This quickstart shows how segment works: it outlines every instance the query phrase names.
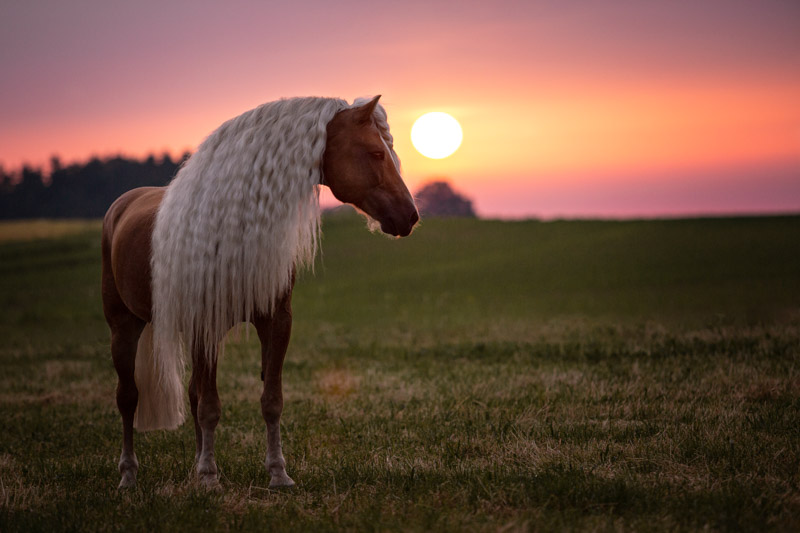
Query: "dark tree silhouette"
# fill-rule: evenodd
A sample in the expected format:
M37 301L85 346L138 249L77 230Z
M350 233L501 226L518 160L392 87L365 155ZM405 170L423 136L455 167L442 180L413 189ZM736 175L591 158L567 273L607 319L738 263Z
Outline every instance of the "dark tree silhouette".
M10 194L14 187L13 178L12 174L6 174L4 169L2 165L0 165L0 198L6 194Z
M455 192L449 184L445 181L434 181L426 184L419 189L415 196L417 205L420 212L421 216L470 217L476 216L472 206L472 201Z
M83 164L64 165L56 155L51 158L49 176L45 176L40 169L24 166L19 172L8 174L0 167L0 219L37 218L100 218L116 198L128 190L143 186L162 186L168 183L189 154L185 154L177 163L167 154L158 159L151 155L142 161L124 158L120 156L104 159L94 158Z

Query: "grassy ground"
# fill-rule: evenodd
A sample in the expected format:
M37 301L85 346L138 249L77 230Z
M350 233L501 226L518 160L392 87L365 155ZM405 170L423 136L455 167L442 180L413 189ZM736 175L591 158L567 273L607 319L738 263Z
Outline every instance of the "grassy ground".
M409 240L393 241L365 232L362 222L344 216L325 221L324 252L315 276L303 276L294 296L295 330L285 369L284 449L296 489L270 492L263 462L265 439L259 408L259 362L254 334L230 342L219 376L223 412L217 447L223 491L209 494L192 483L193 431L189 423L174 432L138 433L139 486L128 493L116 490L121 427L114 403L115 380L99 298L99 237L96 225L54 239L0 243L0 531L109 530L461 530L799 530L800 518L800 217L628 222L508 222L429 220Z
M101 228L101 220L54 220L38 219L40 220L8 221L0 222L0 242L19 241L27 241L37 239L51 239Z

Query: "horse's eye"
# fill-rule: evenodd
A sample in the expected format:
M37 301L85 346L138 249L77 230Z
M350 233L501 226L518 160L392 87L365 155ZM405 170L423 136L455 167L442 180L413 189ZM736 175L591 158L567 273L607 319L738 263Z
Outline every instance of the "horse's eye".
M382 160L384 160L385 156L385 155L384 151L376 151L374 152L370 152L370 155L377 159Z

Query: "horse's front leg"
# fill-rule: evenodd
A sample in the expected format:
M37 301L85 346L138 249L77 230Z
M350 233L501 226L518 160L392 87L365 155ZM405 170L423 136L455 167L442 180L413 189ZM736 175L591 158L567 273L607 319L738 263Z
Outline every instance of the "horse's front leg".
M196 468L199 480L204 485L208 487L216 487L218 483L218 469L215 461L214 440L215 430L220 418L221 406L218 394L216 381L217 365L217 347L207 354L202 344L194 348L192 356L193 368L190 386L190 397L195 424L197 443L197 463Z
M292 322L291 297L291 286L284 297L278 301L274 312L270 315L256 315L252 321L256 328L261 343L262 353L263 390L261 398L262 414L266 424L267 434L267 450L265 464L270 476L269 488L294 486L294 481L286 474L285 461L282 451L280 428L280 419L283 407L282 384L282 368L290 337Z

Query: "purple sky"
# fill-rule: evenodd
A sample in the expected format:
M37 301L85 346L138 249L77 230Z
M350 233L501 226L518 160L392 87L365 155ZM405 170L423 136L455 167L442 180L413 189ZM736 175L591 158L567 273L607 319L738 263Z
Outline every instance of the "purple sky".
M190 150L221 122L263 102L293 95L359 96L383 93L406 178L413 189L431 177L445 176L474 199L481 213L494 216L605 216L800 211L800 3L795 0L628 2L412 2L376 4L371 2L107 2L5 2L0 5L0 164L10 170L26 162L43 166L54 153L69 161L118 153L133 155ZM464 145L451 157L434 162L416 153L407 137L412 123L422 113L436 110L452 113L464 127Z

